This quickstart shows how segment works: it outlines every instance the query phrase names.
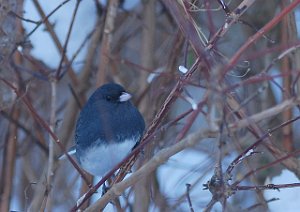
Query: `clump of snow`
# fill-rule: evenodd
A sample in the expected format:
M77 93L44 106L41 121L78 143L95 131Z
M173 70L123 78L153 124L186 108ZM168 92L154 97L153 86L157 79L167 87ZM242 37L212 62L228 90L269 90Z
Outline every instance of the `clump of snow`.
M183 66L179 66L178 69L181 73L185 74L189 71L188 70L187 68Z

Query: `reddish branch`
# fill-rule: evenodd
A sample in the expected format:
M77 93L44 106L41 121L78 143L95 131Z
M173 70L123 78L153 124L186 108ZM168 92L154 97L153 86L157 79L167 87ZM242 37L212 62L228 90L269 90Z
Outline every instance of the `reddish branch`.
M261 29L256 33L252 36L248 38L248 40L244 43L230 60L224 69L222 73L223 75L227 74L229 70L235 66L240 58L244 52L260 38L274 27L288 14L294 9L295 9L300 2L300 0L296 0L286 7L270 21Z
M6 136L4 150L4 155L2 163L1 184L1 190L0 207L0 211L9 211L10 207L10 203L12 195L14 174L15 172L15 165L17 146L18 138L17 133L18 127L12 123L10 123ZM14 106L11 111L13 119L18 119L20 114L20 110L19 108Z
M67 157L74 167L80 174L87 184L90 185L90 183L87 178L84 172L83 172L75 161L68 153L65 149L61 142L54 132L50 129L49 125L45 122L41 116L40 117L31 103L28 99L27 96L22 94L15 86L5 79L1 77L0 76L0 80L5 83L8 87L10 87L23 102L32 115L35 120L46 130L53 139L54 142L59 146L62 151Z

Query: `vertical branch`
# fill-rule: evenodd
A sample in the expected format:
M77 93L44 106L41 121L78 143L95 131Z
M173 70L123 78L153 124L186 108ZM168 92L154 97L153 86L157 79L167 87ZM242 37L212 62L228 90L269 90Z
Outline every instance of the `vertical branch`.
M22 34L21 23L16 17L10 15L11 12L18 13L22 10L23 2L15 0L0 0L0 41L1 51L0 56L0 68L1 76L6 76L6 73L12 72L7 65L9 59L15 59L18 64L22 63L21 62L21 58L19 54L15 54L15 58L9 58L14 47L15 43L18 38L18 33ZM10 207L13 188L14 184L16 157L17 146L17 142L19 138L18 133L18 126L12 122L9 122L6 133L3 131L5 134L5 139L0 142L2 146L0 152L3 151L3 155L1 155L0 160L2 164L0 171L0 211L10 211ZM19 120L20 116L20 109L17 105L13 105L9 111L10 115L13 120ZM3 107L2 102L3 104L5 97L9 92L2 93L3 89L0 84L0 110L2 113ZM11 94L11 103L16 101L17 97L12 91ZM19 83L15 86L18 87ZM1 118L0 123L1 125Z
M155 34L156 30L155 29L156 23L155 12L156 0L151 0L153 1L148 1L143 4L144 11L143 18L143 27L142 31L141 48L141 66L149 70L152 70L155 66L154 62L155 46ZM147 84L144 82L146 82L147 72L141 72L139 83L139 86L140 90L144 90Z
M11 194L13 186L14 172L16 155L17 141L18 138L17 133L17 126L12 123L10 123L8 129L8 133L7 131L4 153L3 158L2 173L2 177L1 175L2 180L1 185L3 186L0 191L1 192L0 205L0 211L10 211L10 206ZM11 113L12 111L12 116L14 119L18 119L19 115L19 111L20 110L15 107L13 107Z
M289 41L290 42L293 41L297 41L297 30L295 22L295 18L294 13L289 13L283 20L283 22L281 28L281 35L282 44L287 45ZM283 145L286 151L290 152L294 151L293 136L293 129L292 125L288 125L282 129L283 135ZM284 73L292 73L292 72L295 67L295 62L293 62L299 60L294 57L296 55L291 55L286 57L285 56L282 60L281 67L282 68L281 72ZM288 99L292 93L292 75L287 75L287 76L283 78L283 83L284 91L283 96L284 100ZM291 109L284 111L283 112L283 120L284 122L291 119L293 116L293 110L291 107ZM290 1L286 0L283 0L281 4L282 8L283 7Z
M99 65L97 75L97 79L96 86L98 87L103 84L106 80L106 77L109 70L109 58L111 51L112 34L114 30L115 24L115 19L117 15L117 11L119 2L119 0L109 0L108 5L105 21L104 29L103 34L101 50L99 56Z
M186 194L189 206L190 212L194 212L193 206L192 203L190 196L190 190L191 184L186 184Z
M143 6L144 10L143 19L144 26L143 27L141 43L141 65L145 68L152 70L154 67L154 52L155 52L154 48L155 44L154 45L155 39L155 12L156 0L152 0L144 3ZM150 202L150 193L148 192L150 189L151 175L144 178L138 182L134 187L135 198L134 203L134 211L148 211ZM144 162L149 160L153 152L153 148L145 148L145 155L142 159L138 160L138 167L142 166ZM147 85L146 83L146 72L142 72L140 76L139 83L139 89L144 90ZM148 110L148 105L150 104L149 99L145 98L141 105L141 111L144 115L146 110Z
M226 115L225 113L224 96L221 95L222 88L224 85L218 83L221 77L220 72L221 69L219 67L215 67L215 68L211 70L211 75L209 85L210 85L209 89L208 108L209 108L208 113L208 123L211 129L215 130L220 132L217 139L218 141L217 146L218 144L218 151L216 154L216 164L214 169L214 173L211 179L211 184L215 186L216 190L212 193L213 195L212 199L218 199L222 206L223 211L226 211L226 197L223 196L226 190L226 181L223 175L223 169L222 164L223 158L225 134L224 130L226 122L225 119ZM209 208L209 203L206 207Z
M49 137L49 146L48 165L46 181L47 185L46 186L47 202L46 207L47 211L51 211L52 205L52 194L51 190L54 173L54 142L52 137ZM50 79L51 85L51 96L50 105L51 103L50 110L50 121L49 126L50 128L54 133L55 129L56 115L57 89L57 80L53 78L54 79Z

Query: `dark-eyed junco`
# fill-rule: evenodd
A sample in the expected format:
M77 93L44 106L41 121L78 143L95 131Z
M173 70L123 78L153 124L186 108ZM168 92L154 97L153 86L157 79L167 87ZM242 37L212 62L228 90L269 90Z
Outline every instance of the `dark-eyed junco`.
M84 169L91 174L97 176L103 176L124 158L140 140L145 128L144 119L138 110L130 101L131 95L125 91L123 87L114 83L109 83L98 88L87 101L82 110L77 121L75 133L75 144L77 160Z

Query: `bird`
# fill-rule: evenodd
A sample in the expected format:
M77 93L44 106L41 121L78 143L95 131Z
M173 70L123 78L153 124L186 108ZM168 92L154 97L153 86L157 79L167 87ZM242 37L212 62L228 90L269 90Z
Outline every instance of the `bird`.
M125 90L121 85L114 83L107 83L95 90L83 107L78 117L75 129L75 153L77 160L82 168L93 176L98 176L102 177L106 174L127 156L135 146L137 146L145 130L145 122L143 117L139 111L131 102L132 95L125 91Z

